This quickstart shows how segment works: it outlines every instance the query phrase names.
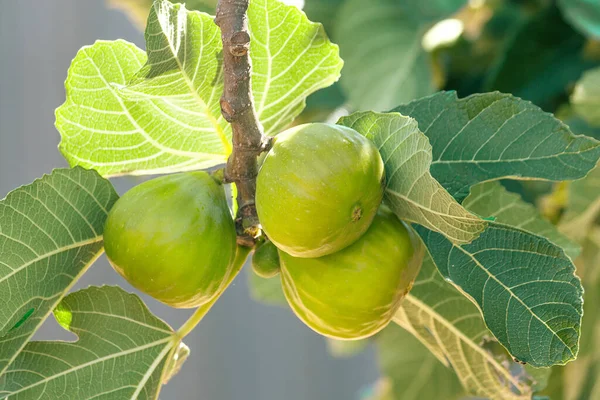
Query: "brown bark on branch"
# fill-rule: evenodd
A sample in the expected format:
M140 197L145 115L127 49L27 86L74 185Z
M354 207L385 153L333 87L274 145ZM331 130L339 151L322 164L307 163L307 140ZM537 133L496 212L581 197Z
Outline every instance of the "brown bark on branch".
M215 22L221 29L223 48L224 91L220 101L222 115L232 125L233 152L229 157L225 171L225 181L236 183L238 210L236 217L236 225L239 245L252 247L259 232L259 224L255 204L256 179L258 172L257 159L259 155L270 147L271 140L263 134L263 130L255 110L251 90L251 61L249 55L250 36L248 28L247 13L249 0L218 0Z

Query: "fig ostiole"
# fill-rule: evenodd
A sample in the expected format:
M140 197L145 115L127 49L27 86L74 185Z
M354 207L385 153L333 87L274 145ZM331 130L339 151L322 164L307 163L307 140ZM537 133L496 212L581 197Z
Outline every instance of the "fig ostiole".
M282 285L287 301L297 316L307 325L318 333L332 338L349 340L369 337L382 329L390 322L398 308L402 299L410 290L422 264L423 250L419 240L411 228L401 221L390 211L382 207L375 217L367 232L357 241L351 245L335 253L317 258L298 258L280 251Z
M223 187L207 172L188 172L155 178L138 185L123 195L109 212L104 233L104 245L107 256L114 269L124 277L132 286L164 303L177 308L191 308L204 304L220 293L228 280L236 253L236 233L234 223L228 207Z
M296 257L314 258L334 253L348 246L360 238L369 227L382 200L384 187L384 165L377 149L372 142L351 128L326 123L311 123L294 127L276 136L274 145L265 158L257 177L256 198L257 213L263 229L271 241L281 250Z

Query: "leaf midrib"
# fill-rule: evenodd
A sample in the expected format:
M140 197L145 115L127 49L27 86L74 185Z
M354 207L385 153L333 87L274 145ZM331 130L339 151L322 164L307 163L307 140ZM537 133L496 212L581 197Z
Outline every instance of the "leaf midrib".
M510 288L505 285L482 265L472 254L462 248L462 247L453 245L453 248L457 248L473 261L479 268L485 272L488 276L502 287L510 296L518 301L529 313L533 317L545 326L552 335L558 339L564 346L569 352L572 360L575 356L570 347L565 343L561 337L556 334L548 325L548 324L535 314L528 305L523 302L519 297L514 294Z
M95 364L144 350L164 344L172 342L176 342L175 336L170 336L163 339L152 342L147 344L123 351L98 358L87 362L53 375L47 377L28 386L25 386L18 390L10 393L10 395L14 395L53 380L59 377L70 374L79 370L86 368ZM165 348L171 349L170 345ZM161 351L160 355L162 355Z
M171 42L168 39L167 35L164 35L166 37L169 44L173 58L176 62L182 77L192 95L204 109L207 117L213 125L217 134L219 137L224 147L227 157L232 151L232 146L229 141L218 121L212 114L208 105L199 95L195 89L193 84L175 52ZM187 47L187 40L184 40L184 45ZM158 10L154 9L158 16ZM164 29L161 28L162 32L164 33ZM162 24L159 22L160 26L162 28ZM186 50L186 58L187 56L187 48Z

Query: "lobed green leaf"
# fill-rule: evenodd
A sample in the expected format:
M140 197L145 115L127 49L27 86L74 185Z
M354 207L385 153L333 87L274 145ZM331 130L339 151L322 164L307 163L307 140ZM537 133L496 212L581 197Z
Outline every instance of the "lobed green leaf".
M441 235L421 227L417 228L442 276L451 282L481 308L486 325L502 345L517 359L537 367L546 367L558 364L564 364L576 358L578 352L583 306L583 290L580 280L575 274L575 266L559 247L543 238L509 226L490 222L486 230L472 243L460 246L453 244Z
M231 128L221 115L219 100L223 89L222 47L219 29L208 14L186 10L183 5L174 5L166 0L156 0L151 10L146 30L147 57L136 47L122 41L97 43L80 51L73 62L66 82L67 102L57 110L56 125L62 136L61 150L71 165L80 165L98 170L104 176L165 173L208 168L225 162L231 150ZM253 60L252 86L256 109L267 134L275 134L289 124L303 109L308 95L335 82L339 77L342 65L337 46L329 41L321 25L310 22L300 10L273 0L253 0L248 11L251 44L250 53Z
M404 300L395 317L395 322L410 332L437 357L440 362L453 370L467 393L473 396L496 399L530 399L532 394L532 379L505 354L497 356L483 346L492 340L491 334L486 327L477 307L455 288L443 280L430 256L426 256L418 278L411 291Z
M462 205L469 210L485 218L493 217L496 222L512 226L546 238L563 249L568 256L574 260L582 250L580 246L558 231L554 225L542 217L537 208L531 204L526 202L517 194L508 192L498 181L480 183L472 187L469 196L463 201Z
M29 185L16 189L0 202L0 297L4 301L0 312L0 375L13 361L19 352L61 299L87 269L103 252L102 232L108 212L118 197L111 184L93 171L77 168L73 169L58 169Z
M472 95L459 100L455 92L441 92L399 107L394 110L416 119L422 132L429 138L433 151L431 174L459 201L468 195L470 187L480 182L503 178L528 179L541 179L554 181L578 179L584 176L593 168L600 157L600 141L583 136L574 136L566 125L529 102L498 92Z
M111 399L144 399L153 400L157 398L163 379L170 377L179 365L173 354L182 355L180 340L170 327L153 315L136 295L128 293L117 287L89 287L89 288L70 294L59 304L54 313L59 324L79 337L76 342L49 341L32 342L26 345L9 369L0 379L0 394L12 399L71 399L75 400L96 398Z

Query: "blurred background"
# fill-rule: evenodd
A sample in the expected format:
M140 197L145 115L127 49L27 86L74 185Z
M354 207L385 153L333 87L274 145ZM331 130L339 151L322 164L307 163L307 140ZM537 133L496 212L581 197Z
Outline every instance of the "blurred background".
M163 388L160 399L171 400L307 400L339 400L357 399L361 390L377 379L378 374L372 349L348 359L336 359L328 354L325 340L306 327L287 309L257 303L249 297L247 281L249 268L245 269L197 328L185 341L192 351L182 371ZM110 40L122 38L144 48L143 35L121 11L111 8L104 1L54 0L0 0L0 199L16 187L30 182L55 168L68 166L57 149L60 138L54 127L54 111L65 99L64 82L71 61L82 46L93 44L96 39ZM122 286L134 292L103 258L92 267L75 288L105 284ZM145 296L145 300L154 313L176 328L187 318L189 312L171 309ZM71 338L50 317L34 339ZM136 183L136 178L123 178L113 181L121 194Z

